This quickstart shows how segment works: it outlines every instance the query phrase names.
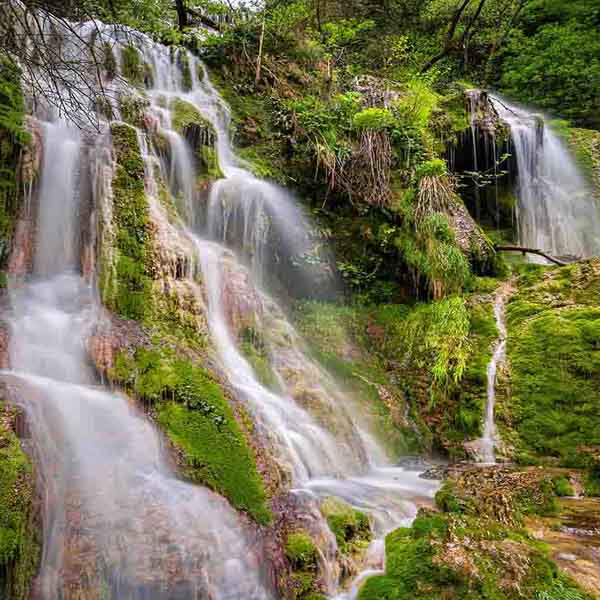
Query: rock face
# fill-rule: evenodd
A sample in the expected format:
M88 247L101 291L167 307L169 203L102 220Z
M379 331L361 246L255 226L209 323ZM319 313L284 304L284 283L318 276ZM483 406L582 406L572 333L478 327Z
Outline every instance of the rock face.
M491 102L487 91L479 89L469 89L465 91L466 108L471 120L471 126L483 133L490 135L495 135L505 128L498 114Z

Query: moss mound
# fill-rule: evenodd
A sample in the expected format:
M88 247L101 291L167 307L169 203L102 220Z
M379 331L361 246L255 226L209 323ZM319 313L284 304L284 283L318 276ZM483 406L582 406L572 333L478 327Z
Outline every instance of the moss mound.
M551 480L547 480L547 489L541 495L538 490L541 481L538 473L502 471L495 473L479 469L450 480L436 497L442 514L421 509L411 528L400 528L386 537L386 575L369 578L360 590L359 600L438 600L443 597L461 600L565 600L592 600L589 596L556 568L544 546L530 537L518 524L521 513L547 514L549 498L553 499ZM502 509L503 516L511 515L514 521L496 519L489 498L481 489L490 489L504 489L506 493L502 498L496 497L493 502L496 509ZM519 493L512 492L517 481ZM487 480L494 478L493 485Z
M228 498L236 508L246 511L259 523L267 523L270 519L264 488L256 469L255 459L235 418L232 410L220 387L205 370L186 359L178 358L171 349L139 349L132 355L122 354L118 357L112 378L128 387L140 397L154 403L156 418L180 453L184 474L192 481L206 485Z
M508 305L508 354L511 365L512 393L509 409L517 455L522 462L534 461L541 457L554 457L567 466L581 466L583 454L577 450L581 445L600 445L600 308L596 305L600 288L600 261L594 260L566 268L547 271L541 268L531 267L518 279L519 292Z

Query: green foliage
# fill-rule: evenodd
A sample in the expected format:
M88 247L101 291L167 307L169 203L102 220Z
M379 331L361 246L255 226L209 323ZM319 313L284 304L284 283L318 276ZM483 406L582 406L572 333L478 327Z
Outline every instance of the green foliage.
M597 30L584 27L579 23L572 21L564 24L549 24L542 27L531 37L515 34L509 45L504 63L504 74L500 83L504 92L522 100L538 105L542 108L571 119L600 127L600 121L597 116L600 87L600 35Z
M569 478L565 476L558 476L553 479L554 490L556 495L559 497L566 497L575 495L574 489L570 482Z
M418 168L416 172L416 178L419 180L424 177L439 177L444 176L448 174L446 161L442 159L432 159L434 160L427 161L421 164Z
M425 282L429 292L435 298L439 298L444 295L461 292L471 278L471 268L468 260L456 244L455 235L449 224L447 217L441 213L436 212L427 216L414 228L410 226L410 220L407 221L399 236L395 240L395 244L407 265L411 269L415 283L415 287L419 290L421 281Z
M390 127L394 124L395 120L394 116L390 110L379 108L367 108L355 114L353 118L353 127L359 131L366 130L377 131L386 129Z
M186 359L177 358L173 351L166 348L139 349L133 355L119 354L112 377L128 387L139 397L155 404L158 423L162 426L173 443L182 453L185 475L192 481L206 485L227 497L235 508L246 511L259 523L268 523L270 515L262 482L256 468L255 459L220 387L205 370Z
M4 268L7 260L13 231L14 221L18 206L17 183L17 169L20 152L29 139L24 127L24 106L20 83L20 72L16 65L7 58L0 56L0 268Z

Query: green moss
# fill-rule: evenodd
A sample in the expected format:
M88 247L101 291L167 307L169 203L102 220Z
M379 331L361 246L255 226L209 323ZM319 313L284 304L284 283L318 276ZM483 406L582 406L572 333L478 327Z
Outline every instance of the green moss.
M589 600L589 596L579 589L577 585L561 574L546 554L546 550L520 530L512 530L476 517L452 514L433 514L421 511L411 529L401 528L386 536L386 574L369 578L359 591L359 600L438 600L443 597L458 600L503 600L572 598L576 600ZM522 567L515 571L510 565L517 563Z
M21 196L19 190L17 174L18 170L19 158L29 140L29 136L25 130L25 117L24 104L20 82L20 72L17 66L6 57L0 57L0 116L0 268L4 268L8 260L14 231L15 217L19 209ZM30 173L31 178L35 178L36 173Z
M600 199L600 132L594 130L578 129L571 129L566 131L566 137L570 147L574 152L578 163L585 173L589 181L594 187L596 198Z
M314 570L317 566L317 559L318 555L316 546L309 535L303 532L299 531L288 534L284 550L287 557L294 569L303 570Z
M182 84L184 91L191 91L193 83L192 76L189 59L186 49L181 49L178 54L178 61L182 76Z
M244 328L240 335L241 338L239 347L242 353L252 367L259 381L266 387L273 390L279 389L277 378L271 367L262 335L253 329L249 328Z
M372 534L369 519L366 514L354 509L341 500L332 497L325 500L321 506L321 512L325 517L332 532L335 536L339 551L343 554L349 554L366 549L372 538Z
M112 44L109 42L104 42L102 45L102 65L104 69L106 75L109 79L113 79L118 73L118 68L117 61L114 54Z
M184 463L184 474L192 481L206 485L227 497L234 507L248 512L260 524L270 521L270 512L266 505L265 491L256 467L255 459L220 387L205 370L186 359L177 358L174 352L166 348L158 349L139 348L134 355L122 354L118 356L112 378L123 384L145 400L154 403L158 422L164 429L171 440L181 451Z
M202 116L195 106L184 100L177 98L171 102L173 129L185 137L194 150L198 164L199 175L203 181L222 177L218 162L218 156L215 149L217 135L212 124Z
M111 130L117 167L112 183L113 199L111 233L114 237L112 248L104 250L112 252L112 256L103 258L100 282L102 298L107 307L123 317L143 321L151 309L152 296L151 262L151 231L144 185L144 166L140 151L136 130L126 124L112 123Z
M143 127L143 118L146 110L149 104L147 100L138 96L127 94L122 94L119 98L119 107L122 120L129 124L139 128Z
M529 455L558 457L564 464L569 464L579 445L600 445L600 310L595 305L595 290L600 276L595 274L594 263L584 263L574 267L548 273L528 273L519 279L519 292L508 305L508 354L511 364L512 393L509 409L516 436L513 440L521 457Z
M141 57L137 49L133 45L129 45L124 47L121 54L122 64L122 75L133 82L138 83L141 79L142 75L141 64Z
M295 531L288 534L286 540L284 547L285 554L290 564L292 571L290 579L291 587L291 592L295 599L309 600L311 598L319 598L320 594L316 586L318 567L318 551L310 536L305 531Z
M148 85L149 87L152 83L152 71L151 66L143 62L142 57L138 50L131 44L122 48L121 56L122 64L121 71L123 76L136 86Z
M20 600L28 598L28 591L36 571L40 555L40 548L33 522L34 480L31 462L21 448L18 438L6 424L9 418L8 409L0 399L0 596Z
M419 443L413 430L404 417L407 411L403 393L386 369L386 363L374 352L365 330L368 326L369 314L364 309L337 304L311 301L298 303L294 314L297 328L307 341L314 356L340 383L362 403L363 409L371 415L380 438L387 446L391 453L398 456L418 449Z
M170 107L172 111L172 124L174 130L183 135L193 126L201 127L215 135L214 129L209 121L203 117L194 105L180 98L177 98L171 102Z

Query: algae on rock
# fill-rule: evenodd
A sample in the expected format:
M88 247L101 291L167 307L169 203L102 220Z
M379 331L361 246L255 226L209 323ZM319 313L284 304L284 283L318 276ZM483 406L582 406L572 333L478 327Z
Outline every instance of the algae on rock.
M3 399L0 399L0 596L17 600L24 600L29 597L29 593L40 559L40 543L36 519L36 509L35 484L33 466L29 458L24 452L14 430L16 410L8 407Z

